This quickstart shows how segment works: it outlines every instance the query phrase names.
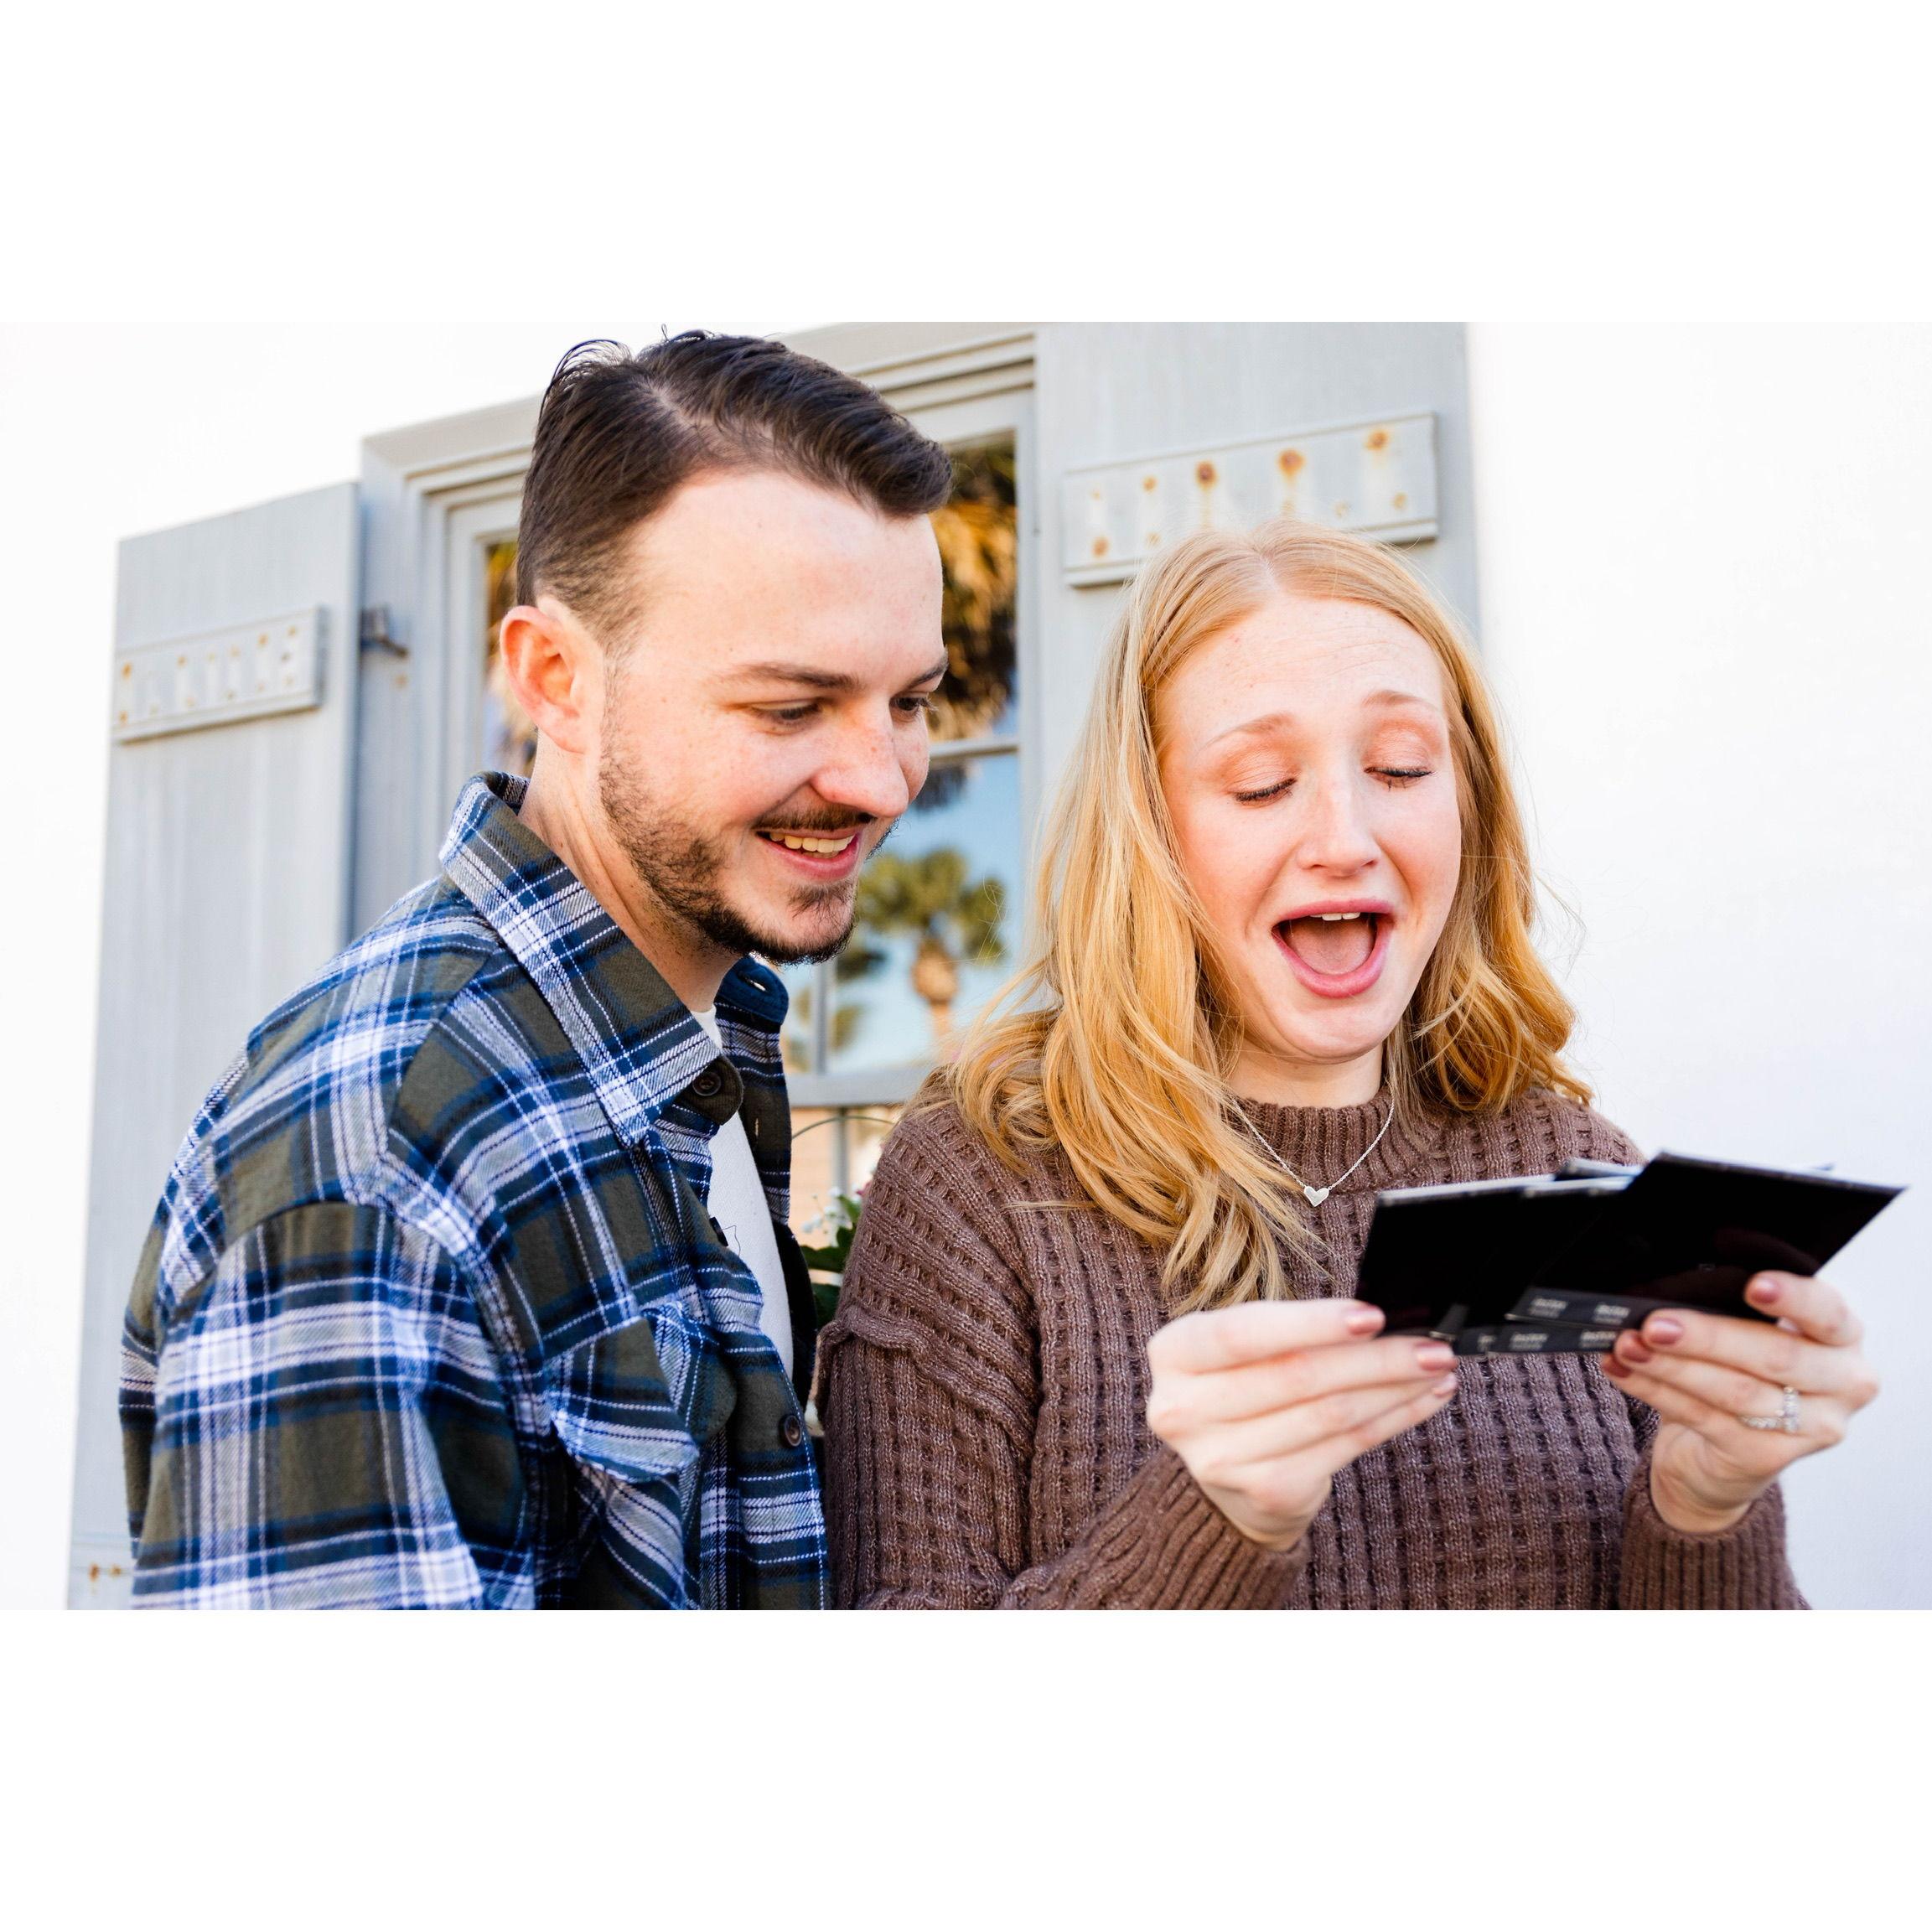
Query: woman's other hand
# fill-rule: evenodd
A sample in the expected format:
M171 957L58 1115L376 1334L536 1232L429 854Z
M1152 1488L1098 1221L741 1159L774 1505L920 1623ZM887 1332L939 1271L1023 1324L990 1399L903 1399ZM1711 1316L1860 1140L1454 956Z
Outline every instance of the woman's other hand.
M1292 1548L1326 1501L1337 1470L1443 1408L1456 1391L1453 1352L1444 1344L1413 1335L1375 1339L1385 1318L1380 1310L1358 1301L1255 1303L1184 1315L1158 1330L1148 1345L1152 1381L1146 1416L1154 1434L1175 1450L1201 1489L1242 1535L1273 1550Z
M1842 1440L1852 1417L1878 1394L1878 1383L1858 1349L1862 1329L1838 1292L1818 1278L1773 1272L1754 1276L1746 1289L1751 1304L1779 1318L1776 1326L1687 1309L1656 1312L1619 1339L1604 1365L1620 1386L1663 1417L1654 1451L1650 1480L1653 1504L1668 1524L1688 1533L1717 1533L1733 1526L1787 1465ZM1796 1431L1750 1426L1742 1418L1782 1419L1787 1388L1796 1392Z

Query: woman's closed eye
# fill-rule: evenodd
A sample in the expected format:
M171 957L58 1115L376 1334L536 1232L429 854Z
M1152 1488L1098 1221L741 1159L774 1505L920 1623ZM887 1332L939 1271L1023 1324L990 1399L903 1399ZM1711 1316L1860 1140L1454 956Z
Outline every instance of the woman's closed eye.
M1237 801L1246 804L1261 802L1287 793L1296 782L1292 776L1260 789L1252 790L1237 790L1233 794Z
M1370 774L1387 789L1396 790L1433 774L1434 766L1371 767ZM1290 776L1267 785L1251 790L1235 790L1234 798L1242 804L1259 804L1287 794L1297 781Z

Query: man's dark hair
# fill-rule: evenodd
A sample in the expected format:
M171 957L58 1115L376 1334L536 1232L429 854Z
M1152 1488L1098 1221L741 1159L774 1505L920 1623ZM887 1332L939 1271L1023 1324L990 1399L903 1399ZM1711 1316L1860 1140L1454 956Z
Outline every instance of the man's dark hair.
M634 353L614 341L593 341L572 348L559 364L543 399L522 498L516 564L518 598L527 604L545 591L562 598L607 645L618 642L635 591L619 559L626 535L693 476L707 472L769 469L842 493L885 515L909 516L932 512L949 498L951 459L862 381L769 339L687 331Z

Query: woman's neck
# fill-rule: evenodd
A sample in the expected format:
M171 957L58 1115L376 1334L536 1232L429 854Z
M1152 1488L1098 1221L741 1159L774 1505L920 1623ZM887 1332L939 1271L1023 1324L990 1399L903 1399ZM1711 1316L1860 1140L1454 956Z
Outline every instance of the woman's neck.
M1339 1108L1361 1106L1377 1098L1382 1084L1382 1050L1380 1043L1367 1054L1349 1060L1332 1064L1286 1060L1251 1044L1245 1044L1229 1080L1236 1097L1272 1106L1309 1108Z

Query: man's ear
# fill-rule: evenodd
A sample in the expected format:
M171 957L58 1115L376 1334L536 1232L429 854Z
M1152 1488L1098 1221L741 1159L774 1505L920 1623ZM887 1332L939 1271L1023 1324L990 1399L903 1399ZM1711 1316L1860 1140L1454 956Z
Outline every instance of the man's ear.
M500 630L500 645L505 677L513 694L539 731L561 750L581 755L593 750L600 711L603 667L600 647L563 604L552 597L542 595L536 604L519 604L505 615Z

